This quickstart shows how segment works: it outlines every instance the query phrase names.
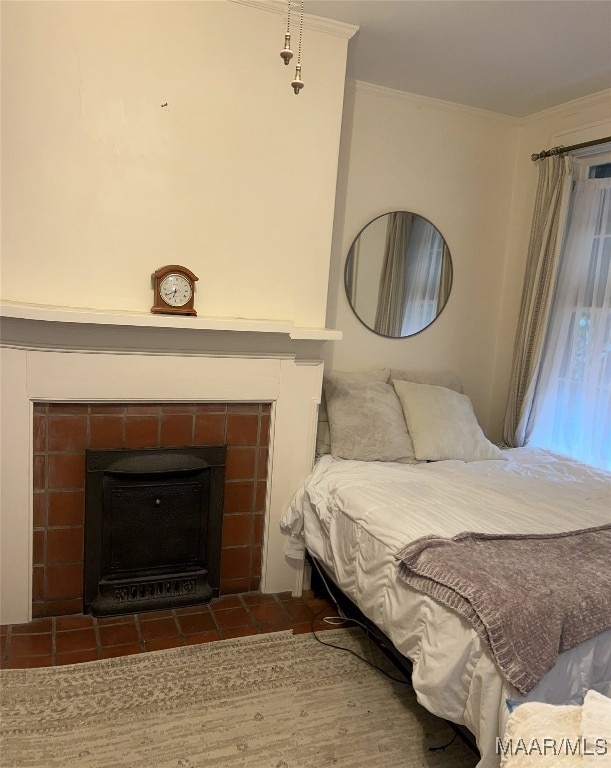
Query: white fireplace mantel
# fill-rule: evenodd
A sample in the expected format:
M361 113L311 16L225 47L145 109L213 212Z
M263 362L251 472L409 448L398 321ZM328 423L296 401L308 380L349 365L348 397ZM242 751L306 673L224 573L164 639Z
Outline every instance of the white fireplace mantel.
M15 302L3 302L0 306L2 345L21 347L101 350L106 349L121 349L129 351L155 350L159 353L179 351L186 354L211 354L227 352L240 355L294 354L298 357L307 356L310 351L328 341L341 340L342 333L333 329L297 327L293 322L280 320L164 315L132 311L117 311L67 307L46 306Z
M3 302L0 306L0 317L24 320L123 327L188 329L198 331L224 331L242 333L262 333L285 334L293 339L326 341L341 339L342 333L333 329L319 328L306 328L295 326L291 321L258 319L211 317L190 317L171 314L165 315L134 311L120 311L30 304L22 302Z
M0 519L0 624L28 622L31 617L32 571L33 469L33 402L268 402L272 404L265 533L264 537L261 587L264 592L290 591L300 593L303 571L284 555L285 538L278 525L292 497L312 466L323 369L321 353L323 343L341 338L341 333L327 329L304 329L282 321L176 317L35 306L12 303L1 306L1 405L2 409Z

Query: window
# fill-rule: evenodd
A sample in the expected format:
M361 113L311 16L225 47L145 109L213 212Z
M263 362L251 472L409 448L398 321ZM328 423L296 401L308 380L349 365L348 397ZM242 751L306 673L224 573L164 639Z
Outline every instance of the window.
M575 457L595 466L611 470L611 162L608 154L576 160L576 175L562 247L561 258L544 350L535 407L535 426L529 444Z
M608 163L603 163L589 166L589 172L588 176L590 179L597 178L607 178L611 177L611 162L606 162Z
M607 178L611 177L611 151L601 151L599 146L597 151L594 149L584 150L582 155L573 158L573 175L576 180Z

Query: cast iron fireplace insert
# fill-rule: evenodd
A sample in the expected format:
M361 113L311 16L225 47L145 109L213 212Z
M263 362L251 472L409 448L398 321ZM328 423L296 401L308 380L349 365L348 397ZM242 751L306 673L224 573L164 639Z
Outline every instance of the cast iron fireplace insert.
M86 462L84 589L84 612L104 616L173 608L207 602L219 595L220 566L226 446L86 451Z

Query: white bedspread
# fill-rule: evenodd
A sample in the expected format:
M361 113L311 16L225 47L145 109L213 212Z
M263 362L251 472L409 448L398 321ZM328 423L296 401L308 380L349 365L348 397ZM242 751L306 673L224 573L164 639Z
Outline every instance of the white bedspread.
M320 459L283 520L283 527L297 537L304 535L307 549L323 563L343 590L413 663L413 683L419 702L434 714L468 727L475 736L482 756L479 768L493 768L499 765L495 738L504 732L508 712L505 699L537 701L560 704L580 704L587 689L594 689L611 697L611 629L559 657L557 664L525 699L503 680L490 654L475 631L461 617L430 598L415 592L396 576L395 552L412 540L431 533L449 537L466 530L490 533L547 533L596 526L611 521L611 475L539 450L521 448L505 451L506 461L496 460L472 462L447 461L414 465L336 460L327 455Z

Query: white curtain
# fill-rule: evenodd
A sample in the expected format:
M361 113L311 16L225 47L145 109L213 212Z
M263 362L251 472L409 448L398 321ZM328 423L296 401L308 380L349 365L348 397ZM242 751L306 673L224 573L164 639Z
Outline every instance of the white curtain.
M407 251L405 278L405 308L402 325L401 335L406 336L420 331L431 323L437 316L444 242L438 230L424 218L418 217L414 223Z
M539 378L533 405L533 428L529 443L575 457L592 465L611 469L611 178L576 181L572 197L568 223L543 351Z
M572 185L571 162L569 156L551 156L538 161L539 174L518 327L515 338L512 371L504 427L504 437L506 445L513 447L523 446L529 442L533 424L533 402L539 377L542 349L548 324L554 285L557 274L560 256L560 235L563 231L565 203L569 198Z
M408 250L414 218L413 214L401 211L389 213L385 248L385 252L379 289L377 308L374 326L375 331L386 336L395 337L401 336L401 329L405 308L406 297L405 288L406 254Z

